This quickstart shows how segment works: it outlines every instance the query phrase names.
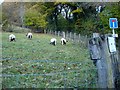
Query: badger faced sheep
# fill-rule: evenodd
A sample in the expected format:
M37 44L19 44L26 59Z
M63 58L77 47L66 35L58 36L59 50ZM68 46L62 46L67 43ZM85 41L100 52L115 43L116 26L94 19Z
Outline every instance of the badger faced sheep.
M50 45L51 44L55 46L56 44L56 40L57 42L56 38L52 38L50 41Z
M16 41L16 38L14 34L10 34L12 35L9 35L9 41L11 42L12 41Z
M27 38L32 39L32 33L28 33L26 34Z
M65 43L68 42L65 38L61 38L61 44L63 45L67 44Z

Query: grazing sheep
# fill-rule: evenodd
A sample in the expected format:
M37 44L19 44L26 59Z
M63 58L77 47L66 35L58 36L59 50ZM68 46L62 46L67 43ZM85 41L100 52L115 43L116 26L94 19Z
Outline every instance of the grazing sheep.
M14 34L10 34L12 35L9 35L9 41L11 42L12 41L16 41L16 38Z
M32 33L28 33L26 34L27 38L32 39Z
M65 38L61 38L61 43L62 45L66 45L66 42L68 42Z
M50 45L51 44L55 46L56 44L56 40L57 42L56 38L52 38L50 41Z
M101 11L102 6L99 6L98 9L98 13L102 12Z
M100 6L97 7L96 5L96 10L98 13L102 12L105 6L98 5Z

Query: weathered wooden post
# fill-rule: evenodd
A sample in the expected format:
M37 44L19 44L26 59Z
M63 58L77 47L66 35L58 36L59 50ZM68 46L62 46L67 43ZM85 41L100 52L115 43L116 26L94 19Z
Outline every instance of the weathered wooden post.
M78 37L79 43L81 38L80 34L79 33Z
M21 0L20 4L19 13L18 13L20 17L19 20L20 18L20 23L23 28L24 26L24 15L25 11L24 2Z
M65 38L65 32L63 30L62 35L62 37Z
M58 31L58 38L60 35L60 31Z
M88 37L86 34L85 38L84 42L85 40L85 45L83 46L87 47Z
M72 32L70 32L70 39L72 39Z
M48 33L47 32L45 28L44 30L44 34Z
M95 33L94 32L93 37L90 41L89 39L89 46L91 55L90 55L92 60L93 60L97 67L98 71L98 80L99 88L112 88L116 87L114 85L114 79L113 75L114 75L113 71L112 62L112 58L109 56L111 56L110 49L108 46L108 38L107 34L104 38L104 40L102 40L102 38L98 35L100 34Z
M74 33L73 40L74 38L74 42L76 42L76 33Z
M54 35L54 31L52 29L51 34Z
M68 30L66 33L66 38L68 41L69 36L68 38Z
M55 36L57 33L57 31L55 31Z
M74 33L74 41L76 38L76 33Z
M118 62L119 64L118 57L118 53L111 53L110 57L111 57L112 62L112 66L114 77L115 80L118 76L119 74L119 66Z
M50 29L50 34L52 34L52 31Z
M106 74L107 70L106 72L106 66L104 54L103 48L101 48L102 46L102 42L98 33L93 33L93 38L89 40L89 47L91 60L93 60L93 62L96 66L98 71L98 84L99 88L107 88L107 72Z
M114 79L113 75L112 62L110 55L109 49L108 46L108 42L107 44L108 40L107 42L108 36L106 35L105 39L105 43L103 43L104 47L103 46L105 54L105 55L107 66L107 87L110 88L114 88Z

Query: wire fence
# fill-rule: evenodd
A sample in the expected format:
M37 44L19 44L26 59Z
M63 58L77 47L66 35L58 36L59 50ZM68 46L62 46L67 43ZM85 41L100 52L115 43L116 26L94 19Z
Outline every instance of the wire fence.
M77 43L75 44L80 44L80 46L84 48L88 48L88 42L90 39L90 37L86 36L88 35L84 36L73 32L67 32L69 31L65 32L61 31L56 31L48 30L46 33L58 36L59 37L63 37L67 39L68 40L72 40L74 44ZM114 77L117 77L119 75L120 71L120 65L118 55L118 53L112 53L114 54L110 54L110 56L112 63L112 68L114 75Z
M15 63L11 65L9 65L3 64L2 71L2 76L1 74L2 80L2 88L65 88L98 88L98 75L97 68L91 66L91 61L88 61L84 60L81 62L77 61L73 61L55 60L25 60L13 58L3 58L2 61L4 63ZM67 39L68 40L72 40L73 44L80 44L81 47L86 48L87 48L88 41L88 37L86 36L82 36L79 34L74 33L70 32L66 32L54 31L47 31L46 33L48 34L55 35L59 37L63 37Z
M88 46L88 41L89 39L87 35L85 36L83 36L83 35L72 32L70 32L66 31L68 32L58 31L47 30L47 32L45 32L45 33L53 35L60 37L66 38L68 40L73 40L71 41L75 44L79 44L77 43L81 44L79 45L85 48L89 47Z
M8 69L12 69L16 67L15 66L11 67L7 67L3 66L3 74L1 75L2 79L2 88L97 88L97 70L96 68L92 68L88 69L89 68L84 68L83 69L82 64L87 63L89 64L89 62L66 62L59 60L30 60L29 62L25 62L20 64L21 65L17 65L17 67L21 66L20 68L24 68L26 67L30 69L32 71L28 73L25 71L22 73L20 73L14 74L14 71L10 72L5 71ZM47 68L42 70L41 67L42 64L42 67L47 67ZM33 68L33 64L34 62L34 66ZM13 70L17 70L17 68L16 69ZM41 69L42 71L40 72ZM37 64L38 63L40 64ZM35 72L32 72L33 71Z

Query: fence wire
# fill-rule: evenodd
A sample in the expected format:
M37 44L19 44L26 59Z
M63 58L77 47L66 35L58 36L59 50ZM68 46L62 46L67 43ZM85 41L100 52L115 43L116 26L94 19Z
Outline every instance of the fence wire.
M2 88L96 88L97 86L97 70L96 68L88 69L84 68L84 70L81 66L81 62L66 62L58 60L31 60L28 62L24 62L21 64L28 64L33 62L34 63L39 62L38 68L43 62L49 66L48 64L55 63L53 66L47 68L50 68L54 66L59 67L59 70L57 71L46 73L48 72L43 73L39 72L33 73L32 72L23 74L5 73L3 69L3 71L2 75L0 75L1 78L2 76ZM71 69L73 68L69 68L71 64L72 65L75 64L79 66L78 67ZM57 64L59 65L63 64L63 66L61 67L57 66ZM14 66L9 69L16 68ZM6 67L6 69L8 69L10 68ZM4 68L5 68L4 64L3 67ZM28 67L31 69L33 68ZM18 65L17 65L18 67L20 66ZM65 64L66 66L66 67L64 66ZM22 69L22 66L21 67Z
M24 62L22 60L24 59L8 58L4 58L3 57L2 62L10 62L21 61L21 63L14 66L8 65L10 66L4 65L3 66L3 71L2 75L0 75L1 78L2 76L2 88L65 88L75 88L73 89L82 88L96 88L98 87L97 80L98 82L97 69L95 68L86 68L81 66L86 63L89 65L89 61L87 62L84 61L84 60L81 62L77 61L72 61L54 60L28 60ZM69 32L71 33L66 32L65 35L66 39L71 40L75 43L77 44L79 43L81 47L87 48L88 40L87 36L84 37L79 34L73 33ZM27 66L27 70L29 68L31 71L34 70L34 72L30 72L28 73L24 71L24 73L17 73L17 74L6 72L7 69L11 69L16 68L13 70L17 70L16 66L17 68L18 66L21 70L25 68L28 64L29 66L28 68ZM32 64L35 64L38 68L39 70L42 64L45 64L41 67L46 67L52 71L50 72L48 71L46 72L45 73L43 69L41 72L36 71L38 70L34 68L33 69ZM49 30L48 34L56 35L57 36L64 37L63 34L63 32L57 31L54 32L50 31ZM54 69L58 69L59 70L54 70ZM38 65L36 64L39 63ZM73 67L75 68L70 68ZM52 70L53 68L53 72ZM55 64L52 64L53 63Z
M9 75L2 74L3 82L2 84L3 88L27 88L25 87L30 88L28 87L37 88L96 88L97 86L96 87L97 79L95 77L91 79L95 79L90 81L88 78L87 74L81 76L81 73L87 72L85 71L74 70L72 71L67 71L54 73L42 74L28 74L12 75L7 74Z
M67 39L68 40L73 40L71 41L75 44L78 44L79 43L81 47L87 48L88 46L88 41L89 39L86 34L86 36L83 36L79 34L71 32L55 31L49 30L48 29L47 34L49 34L54 35L59 37L63 37Z

